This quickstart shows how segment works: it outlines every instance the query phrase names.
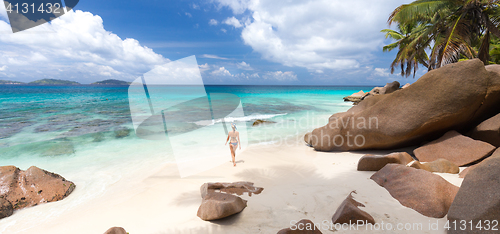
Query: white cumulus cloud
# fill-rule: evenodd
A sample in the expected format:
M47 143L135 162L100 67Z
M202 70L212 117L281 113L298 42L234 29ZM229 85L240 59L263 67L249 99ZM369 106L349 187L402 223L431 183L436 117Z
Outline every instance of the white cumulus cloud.
M250 65L243 61L241 63L237 63L237 67L240 69L245 70L253 70L253 69Z
M228 58L222 57L215 55L208 54L204 54L199 57L204 58L215 59L224 60L229 60Z
M250 74L248 73L238 73L240 74L236 74L235 77L241 80L250 80L257 81L258 78L260 78L260 75L257 73Z
M5 6L4 4L0 4L0 20L4 20L4 21L8 22L8 16L6 11Z
M389 69L385 68L375 68L372 74L375 76L385 77L389 77L391 75L389 71Z
M231 8L234 14L240 14L246 11L247 8L252 4L252 0L215 0L219 3L219 7L227 6L227 7Z
M102 76L111 77L116 75L120 75L121 73L115 70L111 67L110 66L100 65L92 63L85 63L81 64L78 64L78 69L81 71L88 71L95 75Z
M199 66L201 72L202 72L204 79L210 83L233 83L246 82L257 83L265 81L268 82L279 82L277 83L285 82L298 81L297 76L294 72L290 71L260 72L249 72L231 73L225 66L211 65L206 63Z
M275 71L277 72L268 72L263 75L263 78L269 80L288 81L295 81L297 80L297 76L294 72L288 71L284 72L280 71Z
M212 26L214 26L218 24L218 21L214 19L210 19L209 23L208 24Z
M220 68L211 72L211 75L221 77L233 77L233 76L228 70L223 67L218 67Z
M33 75L39 70L45 78L62 78L82 81L88 83L101 79L99 76L112 77L120 79L132 80L155 66L170 61L161 55L157 54L151 49L141 45L137 40L130 38L122 39L117 35L105 30L103 26L102 18L91 13L77 10L70 12L46 24L18 33L0 33L0 66L9 66L12 73L8 76L15 77L21 77L31 80L42 78L38 75ZM0 32L10 32L10 25L0 20Z
M236 28L240 28L243 27L243 26L238 19L237 19L233 16L234 17L230 17L223 21L224 24L230 25Z
M367 64L374 57L372 53L380 51L383 44L384 37L380 30L388 27L386 23L389 14L399 5L410 2L401 0L383 0L379 1L367 0L354 0L350 1L338 0L283 1L263 0L241 0L237 1L221 0L215 0L222 7L229 7L236 16L248 11L252 17L243 24L233 16L225 21L232 22L243 27L241 36L245 44L251 46L253 50L261 54L264 59L292 67L304 67L311 71L320 73L324 70L351 70L359 68Z
M200 72L203 72L209 70L211 66L207 63L199 65Z

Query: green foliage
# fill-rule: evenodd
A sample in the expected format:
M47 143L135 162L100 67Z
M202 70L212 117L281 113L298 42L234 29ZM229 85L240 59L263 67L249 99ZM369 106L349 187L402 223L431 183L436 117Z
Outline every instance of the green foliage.
M5 84L25 84L22 82L8 80L0 80L0 85Z
M77 82L64 80L52 79L41 79L43 80L32 81L34 82L29 82L29 84L42 85L79 85L79 83Z
M107 79L109 80L105 80L92 83L90 84L97 85L128 85L131 83L129 82L113 79Z
M500 45L498 41L500 34L498 27L500 22L500 0L417 0L407 4L401 5L392 12L388 20L389 25L396 24L399 31L387 29L382 30L387 37L397 41L384 47L384 52L398 48L398 53L391 66L391 72L394 72L395 68L400 67L402 76L415 75L418 65L422 64L430 70L438 68L447 64L457 62L462 59L480 58L485 64L492 62L500 62ZM497 40L496 44L492 44L490 49L490 42Z
M490 55L490 63L495 64L500 64L500 41L498 38L494 38L491 42L490 47L491 47L489 55Z

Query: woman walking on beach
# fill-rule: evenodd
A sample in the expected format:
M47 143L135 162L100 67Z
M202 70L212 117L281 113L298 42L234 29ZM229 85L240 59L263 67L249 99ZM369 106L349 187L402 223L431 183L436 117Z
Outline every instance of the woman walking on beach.
M227 145L228 140L230 140L230 145L229 145L231 153L232 158L233 166L236 166L235 159L235 152L238 145L240 146L239 147L239 149L241 149L241 145L239 145L239 143L240 142L239 133L240 132L236 131L236 126L233 122L231 125L233 131L228 133L228 137L227 137L225 145Z

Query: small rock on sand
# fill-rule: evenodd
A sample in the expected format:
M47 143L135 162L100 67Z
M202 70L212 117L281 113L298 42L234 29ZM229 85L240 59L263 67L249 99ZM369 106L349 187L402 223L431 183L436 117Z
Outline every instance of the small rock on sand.
M398 153L393 153L383 156L376 156L368 154L361 157L358 163L357 170L360 171L377 171L381 169L387 164L392 163L406 165L414 160L413 159L408 153L404 152L396 152Z
M242 199L239 197L234 195L214 192L215 193L209 193L204 197L201 205L198 210L197 216L206 221L221 219L238 213L242 211L247 205L247 201Z
M358 223L358 221L362 221L365 224L370 223L375 225L375 220L371 215L364 211L358 207L366 207L362 204L353 199L352 193L356 193L353 190L341 204L337 209L335 213L332 218L332 223L338 223L342 224L347 223Z
M103 234L128 234L124 228L120 227L113 227L109 229Z

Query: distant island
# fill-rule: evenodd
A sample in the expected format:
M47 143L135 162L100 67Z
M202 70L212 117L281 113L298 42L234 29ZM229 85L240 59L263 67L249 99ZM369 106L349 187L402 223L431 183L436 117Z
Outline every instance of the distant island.
M38 80L30 82L27 84L40 85L80 85L80 83L73 81L62 80L54 79L41 79L43 80Z
M118 80L113 79L109 79L107 80L100 81L96 82L90 84L93 85L128 85L131 83L129 82Z
M65 80L53 79L40 79L42 80L38 80L27 83L17 81L5 80L0 80L0 85L24 85L28 84L29 85L83 85L79 83L78 82ZM109 80L105 80L92 83L89 85L128 85L131 83L129 82L112 79L107 79Z
M16 81L4 80L0 80L0 85L15 85L24 84L26 83Z

